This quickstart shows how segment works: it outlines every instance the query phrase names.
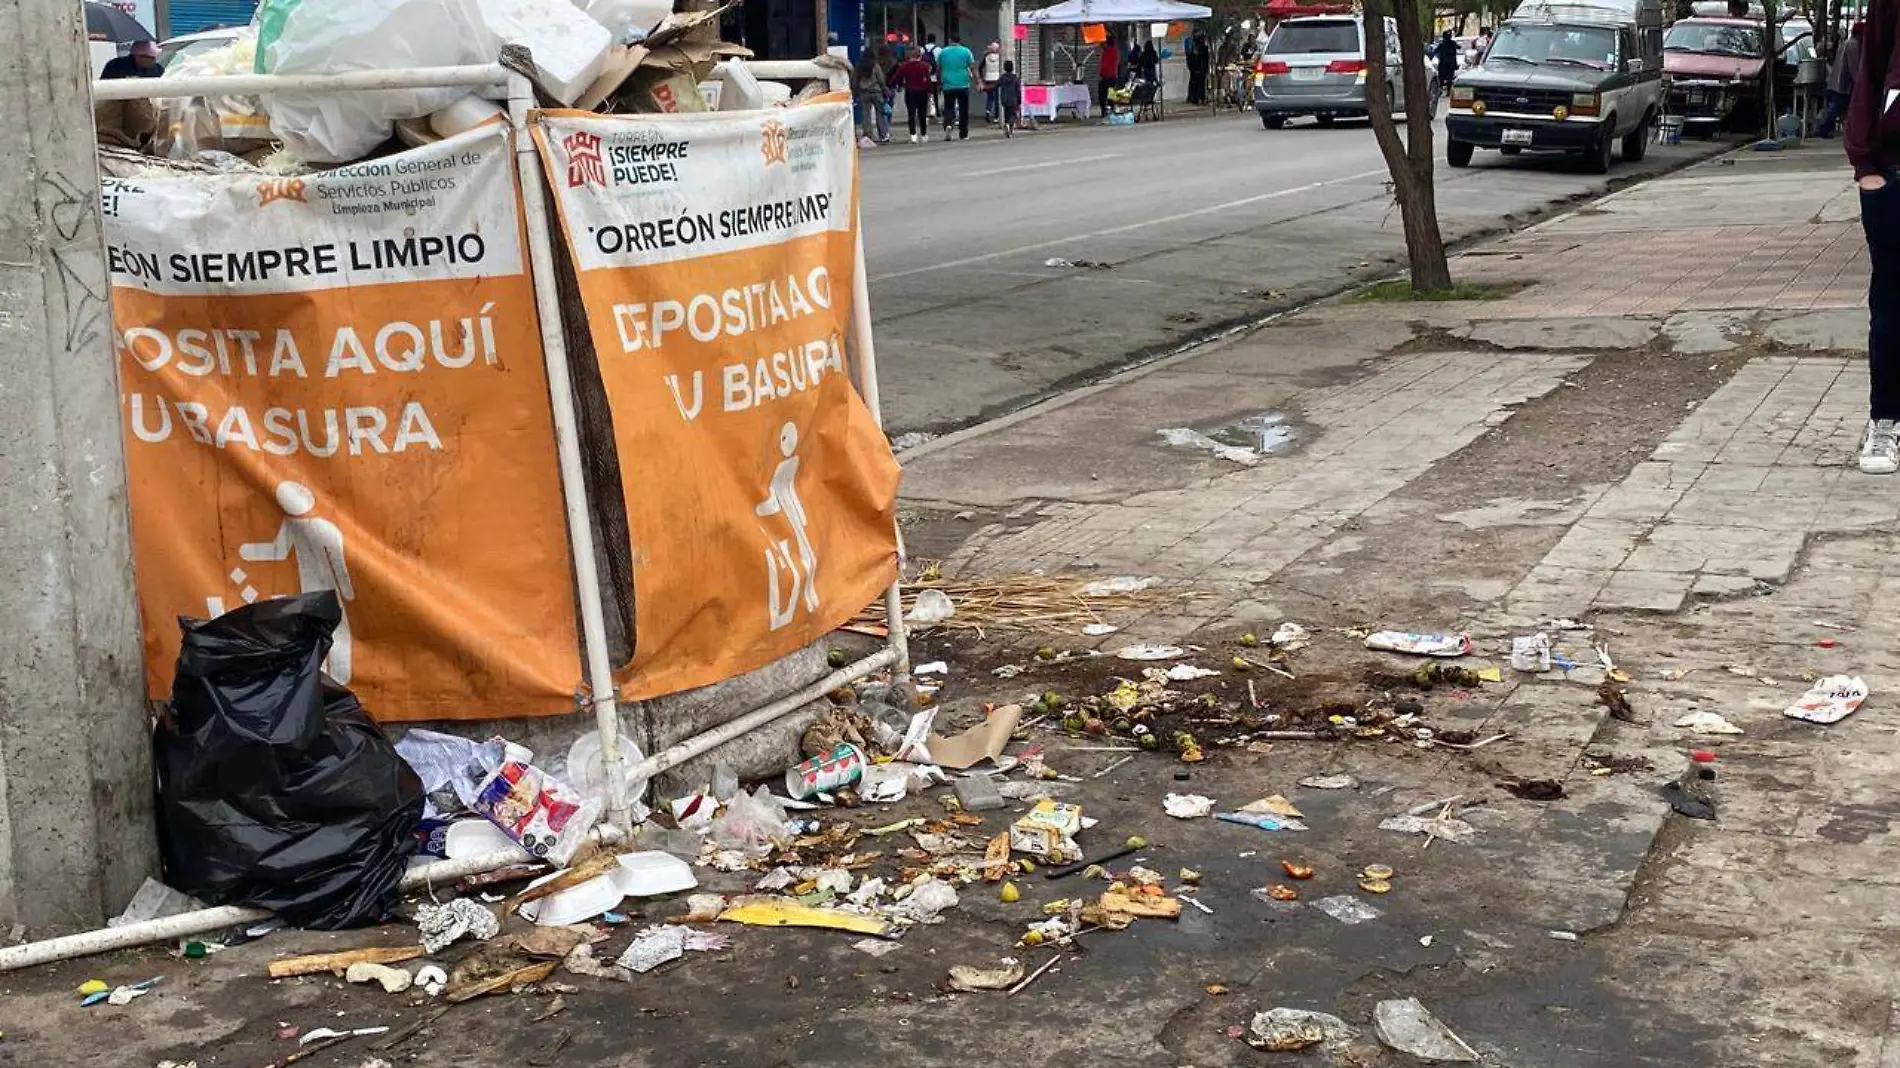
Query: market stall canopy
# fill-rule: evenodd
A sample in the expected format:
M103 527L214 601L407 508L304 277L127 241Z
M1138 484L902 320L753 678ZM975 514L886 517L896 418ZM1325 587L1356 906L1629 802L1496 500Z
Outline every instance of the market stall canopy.
M1022 24L1082 24L1149 23L1204 19L1212 16L1211 8L1178 0L1066 0L1046 8L1022 12L1017 21Z

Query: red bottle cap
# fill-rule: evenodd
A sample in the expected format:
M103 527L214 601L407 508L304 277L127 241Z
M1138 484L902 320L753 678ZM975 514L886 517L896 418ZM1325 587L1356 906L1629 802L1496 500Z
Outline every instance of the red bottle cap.
M1690 757L1692 761L1698 763L1713 763L1716 759L1716 755L1713 751L1707 750L1691 750Z

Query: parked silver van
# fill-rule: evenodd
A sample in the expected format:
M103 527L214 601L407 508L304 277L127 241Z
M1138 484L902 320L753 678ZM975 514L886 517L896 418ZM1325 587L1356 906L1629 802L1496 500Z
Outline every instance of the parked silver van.
M1370 113L1364 28L1360 16L1293 17L1279 23L1267 39L1255 64L1254 104L1266 129L1278 129L1292 117L1311 116L1324 126L1339 118L1367 118ZM1403 86L1395 20L1386 18L1386 74L1394 112L1404 111Z

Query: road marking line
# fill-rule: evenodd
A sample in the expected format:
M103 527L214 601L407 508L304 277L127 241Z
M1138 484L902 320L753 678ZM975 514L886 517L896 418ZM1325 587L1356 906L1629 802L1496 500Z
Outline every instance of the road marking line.
M955 176L961 178L975 178L1056 167L1119 158L1122 153L1109 153L1040 163L1016 165L964 173Z
M1002 258L1170 223L1243 206L1389 173L1386 167L1332 179L1328 179L1130 224L1016 247L926 266L872 276L869 281L880 282L986 262Z

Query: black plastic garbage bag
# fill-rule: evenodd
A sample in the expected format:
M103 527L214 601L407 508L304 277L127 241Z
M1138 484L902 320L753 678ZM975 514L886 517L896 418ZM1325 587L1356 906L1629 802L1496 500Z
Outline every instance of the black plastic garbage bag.
M379 923L393 907L424 808L420 781L350 692L321 674L341 612L335 593L328 591L249 604L208 622L181 618L184 634L173 689L172 722L160 722L155 743L164 857L168 883L211 904L238 904L270 909L288 924L321 930Z

